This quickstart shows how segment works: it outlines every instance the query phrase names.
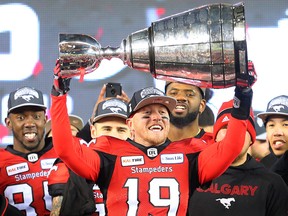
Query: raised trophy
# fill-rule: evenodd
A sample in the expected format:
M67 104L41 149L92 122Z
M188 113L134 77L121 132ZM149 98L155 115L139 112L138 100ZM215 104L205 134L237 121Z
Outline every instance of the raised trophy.
M237 85L244 86L249 86L248 69L244 4L240 3L232 5L230 4L219 3L202 6L152 22L151 26L142 30L130 34L127 38L122 40L120 46L115 48L111 47L102 48L97 40L87 35L79 34L59 34L59 58L61 66L61 75L64 77L70 77L77 76L92 72L96 70L103 59L120 58L123 63L136 70L151 73L154 78L169 81L176 81L196 85L200 87L219 88L225 88Z

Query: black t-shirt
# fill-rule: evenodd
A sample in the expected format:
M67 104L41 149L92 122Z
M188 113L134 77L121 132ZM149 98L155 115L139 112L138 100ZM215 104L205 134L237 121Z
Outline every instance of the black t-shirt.
M287 216L288 208L288 191L287 187L280 176L270 171L250 156L249 155L247 161L242 165L235 167L229 167L226 172L219 177L213 180L210 186L206 191L199 188L194 192L190 199L189 206L189 215L194 215L209 216L213 215L230 216L244 216Z

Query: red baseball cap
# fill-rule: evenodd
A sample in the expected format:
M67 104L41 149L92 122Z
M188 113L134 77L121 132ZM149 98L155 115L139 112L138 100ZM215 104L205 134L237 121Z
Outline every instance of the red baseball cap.
M223 103L218 112L215 124L214 123L213 135L214 141L215 139L217 134L221 128L227 125L231 118L231 112L233 108L233 100L229 100L231 101L225 102ZM247 121L248 121L247 129L251 136L251 139L253 144L256 138L256 133L254 121L254 114L252 109L251 107L249 117Z

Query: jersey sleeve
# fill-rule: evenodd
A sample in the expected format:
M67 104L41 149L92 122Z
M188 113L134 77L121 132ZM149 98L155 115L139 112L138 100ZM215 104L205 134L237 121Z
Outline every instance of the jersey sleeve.
M48 189L49 195L53 197L56 196L63 196L65 187L66 184L70 175L67 167L63 162L60 162L56 164L50 169L48 177Z
M239 120L235 118L231 117L230 121L229 121L227 130L225 138L222 141L214 143L210 143L207 148L206 148L199 154L198 161L198 171L200 185L210 181L215 178L221 175L231 164L240 153L244 144L247 128L247 121L243 120Z
M53 134L52 138L55 150L59 157L71 170L84 178L95 181L97 180L99 174L101 163L99 155L94 150L86 147L80 143L86 141L72 136L72 131L71 133L69 118L66 105L67 94L65 95L56 97L56 96L51 95L52 99L51 114L51 123Z

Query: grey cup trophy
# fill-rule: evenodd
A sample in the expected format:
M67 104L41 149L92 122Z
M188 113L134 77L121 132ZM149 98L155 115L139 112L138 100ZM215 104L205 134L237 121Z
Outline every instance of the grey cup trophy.
M119 47L114 48L110 47L102 48L100 44L93 38L87 35L79 34L59 34L59 58L61 66L61 76L66 77L77 76L92 72L96 70L103 59L120 58L123 63L136 70L150 73L157 79L182 82L195 85L202 87L217 88L225 88L237 85L244 86L249 86L248 77L246 34L245 23L244 4L240 3L232 5L219 3L202 6L152 22L151 26L142 30L133 33L123 40Z

